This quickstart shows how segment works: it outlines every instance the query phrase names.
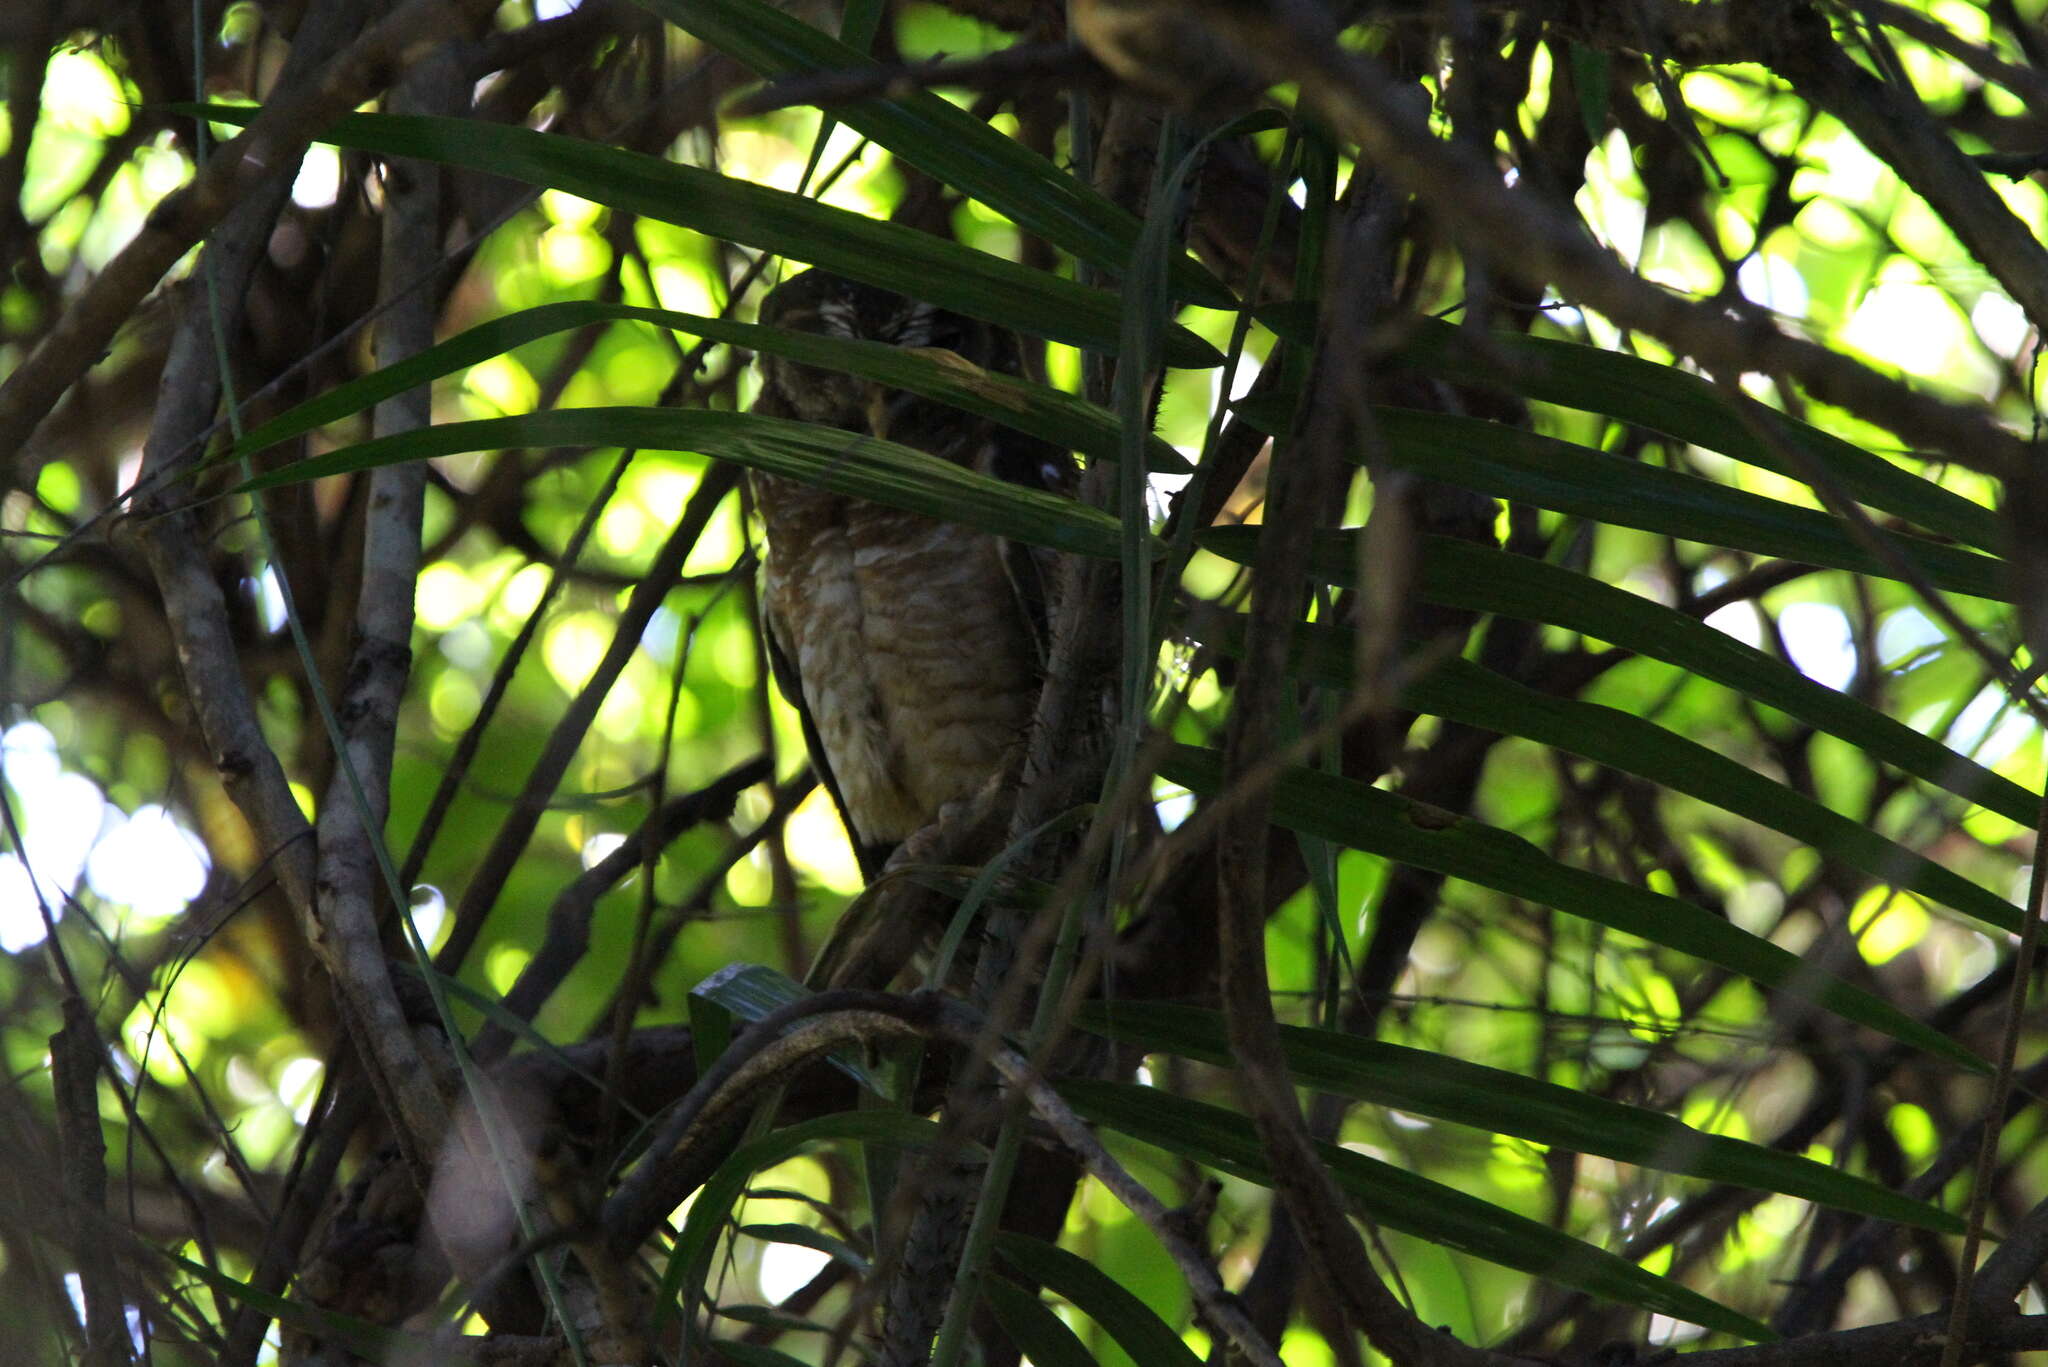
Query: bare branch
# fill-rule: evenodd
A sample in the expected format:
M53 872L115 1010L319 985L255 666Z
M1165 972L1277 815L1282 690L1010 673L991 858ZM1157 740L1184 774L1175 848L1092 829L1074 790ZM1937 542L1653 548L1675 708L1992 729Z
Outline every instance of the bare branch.
M204 171L158 206L135 239L111 260L40 344L0 386L0 449L19 449L71 384L97 362L112 337L142 299L186 251L238 204L282 176L287 184L307 144L335 119L362 103L428 46L497 8L491 0L413 0L377 24L315 77L294 85L281 85L274 100L243 133L223 145Z
M65 1194L71 1208L74 1245L84 1306L85 1367L118 1367L131 1361L129 1331L119 1281L103 1223L106 1207L105 1143L100 1123L98 1092L101 1046L97 1030L82 999L68 992L64 1000L65 1026L49 1041Z

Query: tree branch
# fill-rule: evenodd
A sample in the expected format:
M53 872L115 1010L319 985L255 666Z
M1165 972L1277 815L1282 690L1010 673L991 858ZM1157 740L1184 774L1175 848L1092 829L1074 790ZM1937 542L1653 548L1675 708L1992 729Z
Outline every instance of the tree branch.
M96 276L29 356L0 386L0 450L19 450L69 386L100 360L116 330L129 319L139 301L194 244L232 210L281 176L287 187L306 146L328 125L366 100L427 47L496 9L495 0L411 0L402 8L374 26L318 74L300 82L279 82L273 99L246 130L220 147L216 156L191 182L162 201L139 232Z
M334 977L403 1149L423 1183L448 1125L446 1094L454 1082L445 1039L430 1045L431 1027L418 1040L398 997L380 932L377 904L391 860L384 848L398 712L410 677L413 605L420 563L425 463L409 462L372 471L363 534L363 560L352 655L335 711L341 727L334 774L319 810L315 948ZM388 171L376 353L381 368L434 345L439 293L400 276L413 262L438 259L442 217L439 170L400 162ZM452 50L445 44L400 82L398 104L407 112L449 112L463 103ZM431 390L425 385L378 404L373 429L381 437L431 425Z
M1492 165L1468 148L1436 138L1420 109L1404 96L1376 62L1343 46L1321 11L1306 0L1274 0L1270 7L1199 0L1195 4L1268 79L1297 81L1308 106L1435 212L1446 227L1501 270L1534 285L1554 284L1569 300L1657 338L1713 372L1787 374L1820 400L1850 410L1916 444L1931 446L1969 468L2005 477L2031 462L2031 447L1976 407L1917 391L1848 356L1789 335L1755 315L1733 316L1716 303L1689 300L1638 277L1588 236L1577 216L1541 199L1526 182L1511 189ZM1747 49L1775 51L1812 39L1798 22L1780 15L1756 18L1748 36ZM1727 7L1718 7L1716 23L1729 17Z

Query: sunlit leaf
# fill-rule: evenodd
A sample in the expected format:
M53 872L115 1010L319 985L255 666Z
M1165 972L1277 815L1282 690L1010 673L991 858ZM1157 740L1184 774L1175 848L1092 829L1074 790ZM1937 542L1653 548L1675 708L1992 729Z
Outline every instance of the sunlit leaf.
M712 410L616 407L560 410L434 426L348 446L245 481L240 491L252 491L419 459L520 447L612 446L696 452L820 487L1037 545L1097 556L1115 556L1119 533L1115 519L1085 504L978 474L936 456L887 441L763 415Z
M1669 1116L1453 1057L1322 1029L1281 1026L1282 1045L1296 1083L1337 1095L1517 1137L1559 1148L1706 1179L1784 1193L1861 1214L1947 1233L1961 1233L1961 1219L1871 1182L1803 1157L1697 1130ZM1077 1019L1084 1028L1109 1038L1226 1067L1234 1066L1223 1017L1216 1011L1169 1003L1120 1001L1087 1003Z
M1775 1337L1765 1325L1607 1252L1461 1191L1332 1143L1316 1145L1332 1176L1359 1215L1397 1230L1618 1303L1632 1305L1759 1342ZM1246 1117L1154 1088L1071 1078L1058 1084L1061 1094L1090 1120L1208 1167L1262 1185L1272 1185L1271 1170L1251 1122Z
M1510 832L1362 783L1319 771L1291 767L1280 774L1273 788L1272 818L1281 825L1563 911L1692 956L1814 1002L1839 1015L1980 1073L1989 1067L1961 1044L1909 1017L1879 997L1853 987L1794 954L1684 901L1560 863ZM1176 745L1159 769L1162 777L1212 796L1224 790L1222 756L1214 751Z
M602 204L825 267L840 274L1035 335L1106 354L1115 353L1120 324L1117 297L895 223L873 219L779 190L614 147L507 125L429 116L356 114L345 117L322 134L325 142L378 155L417 157L563 191ZM1169 364L1191 367L1217 366L1222 358L1208 343L1176 324L1164 343ZM250 122L255 112L247 107L179 105L175 110L234 125Z

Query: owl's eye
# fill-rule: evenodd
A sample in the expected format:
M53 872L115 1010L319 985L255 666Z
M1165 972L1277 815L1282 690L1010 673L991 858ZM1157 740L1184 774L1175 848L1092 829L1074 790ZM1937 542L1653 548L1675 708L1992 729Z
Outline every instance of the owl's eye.
M963 317L920 302L903 315L895 329L893 339L895 345L910 348L936 348L962 353L967 352L972 343L974 327L971 321Z

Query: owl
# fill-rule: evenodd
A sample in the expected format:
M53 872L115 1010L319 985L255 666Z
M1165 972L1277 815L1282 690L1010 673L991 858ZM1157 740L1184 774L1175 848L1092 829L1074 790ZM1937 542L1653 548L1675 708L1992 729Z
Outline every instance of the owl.
M779 686L801 716L811 758L847 826L862 871L871 881L899 844L936 821L947 808L993 791L1013 776L1042 681L1050 563L1044 553L968 528L757 473L752 486L766 536L762 600L769 658ZM973 415L868 381L763 355L756 411L897 442L993 477L1041 489L1070 493L1076 474L1068 453ZM984 370L1016 374L1020 365L1020 342L1003 329L813 268L782 283L761 304L760 321L780 328L948 351Z

